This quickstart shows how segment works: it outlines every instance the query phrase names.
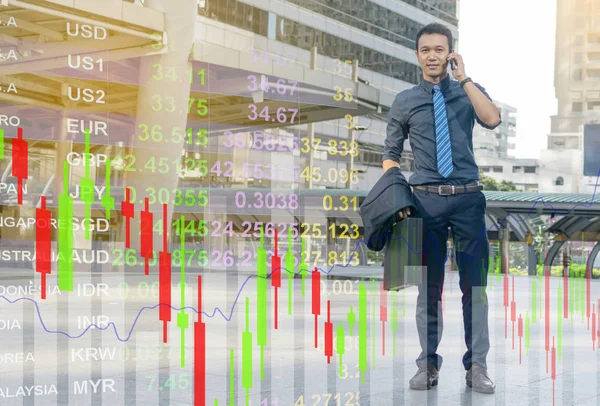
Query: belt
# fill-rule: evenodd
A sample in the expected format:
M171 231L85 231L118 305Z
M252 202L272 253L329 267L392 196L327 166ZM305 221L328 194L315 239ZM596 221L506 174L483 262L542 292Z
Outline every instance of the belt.
M413 186L413 189L434 193L445 196L464 193L473 193L478 192L483 190L483 186L474 182L473 184L463 185L441 185L437 186L429 185L421 185Z

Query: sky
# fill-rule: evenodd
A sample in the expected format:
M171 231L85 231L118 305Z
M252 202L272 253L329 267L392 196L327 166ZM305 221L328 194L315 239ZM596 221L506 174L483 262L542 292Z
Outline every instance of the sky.
M459 0L459 38L457 51L463 58L466 74L485 88L488 93L493 99L517 108L517 135L514 141L516 148L512 153L516 158L539 158L539 151L547 146L547 135L550 131L550 116L556 114L557 103L554 91L554 68L556 9L556 0Z

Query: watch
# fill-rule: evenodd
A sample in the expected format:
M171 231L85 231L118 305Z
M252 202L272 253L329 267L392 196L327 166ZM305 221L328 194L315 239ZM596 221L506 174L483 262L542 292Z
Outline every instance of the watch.
M469 77L466 78L460 82L461 89L463 86L464 88L464 85L468 82L472 82L472 79Z

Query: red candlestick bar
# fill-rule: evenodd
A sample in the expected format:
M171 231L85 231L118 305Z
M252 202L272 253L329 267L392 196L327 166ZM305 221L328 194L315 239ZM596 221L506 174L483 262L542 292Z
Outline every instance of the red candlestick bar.
M514 300L514 291L515 285L514 274L512 277L512 291L511 312L511 316L512 336L512 349L514 349L515 335L514 336L515 331L514 330L516 319L516 303Z
M130 202L131 196L131 192L129 188L126 188L126 194L125 201L121 201L121 213L126 219L126 229L125 244L126 248L130 249L130 221L134 216L134 203Z
M278 256L278 230L279 229L275 228L274 233L274 255L272 256L271 277L272 285L274 289L274 328L278 330L278 290L281 286L281 257Z
M595 305L592 305L592 311L593 309L592 316L592 337L593 347L593 351L595 351L596 331L596 322Z
M507 274L505 274L503 279L504 285L503 283L504 289L504 297L505 317L505 338L507 338L507 323L508 317L507 315L509 303L509 283L508 279Z
M314 344L315 348L318 348L318 315L320 315L320 273L318 272L317 267L315 267L312 276L312 287L311 285L312 293L312 313L314 316Z
M46 196L41 196L41 208L36 208L36 272L41 273L41 298L46 300L46 275L51 273L51 212L46 209Z
M206 326L202 319L202 276L198 275L198 320L194 324L194 406L206 406Z
M568 318L569 307L568 303L569 293L569 288L568 281L569 277L568 272L563 272L563 318Z
M380 319L382 323L382 355L385 356L385 324L387 320L387 293L384 287L383 282L380 285Z
M167 204L163 204L163 250L159 254L159 319L163 321L163 342L167 344L167 324L171 319L171 255L168 251L167 242Z
M548 373L548 356L550 349L549 336L550 336L549 332L550 322L550 279L549 281L550 269L548 264L548 260L547 258L545 269L545 330L545 339L546 361L546 373Z
M145 275L149 275L149 261L153 256L153 237L152 233L153 223L153 214L149 210L149 198L145 198L145 209L141 213L141 255L145 260Z
M12 176L16 177L18 181L18 188L17 192L18 196L18 204L21 205L23 196L23 187L22 180L28 178L28 143L23 140L23 129L19 127L18 130L18 139L12 139Z
M522 346L523 326L523 321L521 313L519 316L518 322L518 326L519 346L519 355L520 365L522 362Z
M331 363L331 358L333 355L333 325L330 319L330 299L327 302L327 320L325 323L325 345L324 352L327 357L327 363Z

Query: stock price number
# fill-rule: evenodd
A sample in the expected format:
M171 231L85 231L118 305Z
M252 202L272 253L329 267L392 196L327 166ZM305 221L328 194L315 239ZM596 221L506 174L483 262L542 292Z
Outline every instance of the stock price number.
M347 88L343 89L339 86L335 86L334 89L336 91L336 95L332 96L334 100L339 101L344 100L345 102L349 102L353 101L352 88Z
M161 63L156 63L152 65L155 72L151 77L155 80L169 80L174 82L177 81L177 76L174 67L164 67ZM203 69L196 71L192 68L188 68L188 75L191 85L198 81L203 87L205 84L205 69Z
M337 224L333 223L329 225L328 232L324 233L322 231L325 227L325 225L319 224L301 223L300 226L301 237L323 238L325 236L329 236L332 238L348 238L355 239L359 238L359 226L356 224L344 224L346 223Z
M300 396L295 403L294 406L329 406L331 405L330 401L333 399L335 406L360 406L360 392L338 392L336 393L330 393L316 394L311 396L311 402L305 404L304 395Z
M350 255L345 251L338 254L337 252L333 251L329 251L327 254L327 265L332 266L336 264L347 264L351 266L357 266L360 264L359 255L357 251L350 252ZM311 258L315 258L312 260L313 266L317 266L321 260L322 250L314 250L312 251L306 251L305 258L306 263L311 263ZM350 257L350 261L348 261L348 255Z
M163 98L161 95L152 95L152 104L151 106L153 111L158 112L160 111L173 112L177 109L175 105L175 98L171 96L167 96ZM202 99L188 98L188 103L187 114L191 114L192 111L200 116L206 116L209 110L208 103L208 99Z
M156 386L161 392L165 388L180 389L184 390L190 388L190 381L187 373L181 373L177 378L177 374L170 374L169 378L161 385L157 382L158 375L146 375L145 377L150 381L148 387L148 391L152 391L152 387L156 381Z
M194 189L175 189L161 188L157 189L152 187L145 188L146 195L149 199L149 204L154 204L158 201L161 204L172 204L175 206L180 206L184 205L190 207L197 206L204 207L209 203L208 195L208 191L205 189L198 190ZM127 188L131 190L131 201L136 202L137 200L137 192L135 187L130 186ZM144 199L139 199L140 204L144 203Z
M206 147L208 144L207 128L200 128L196 129L192 128L183 129L179 127L173 127L170 134L164 134L160 125L155 125L151 126L142 123L138 125L139 134L137 134L137 138L141 141L150 141L158 143L182 143L186 137L189 145L195 144Z
M282 124L293 124L297 115L299 110L296 108L289 108L281 107L277 108L275 116L271 117L269 110L269 106L264 106L259 113L256 104L249 104L248 107L251 111L248 115L248 119L253 121L258 119L259 117L264 119L264 121L269 122L274 122L276 121Z
M326 149L328 154L333 156L338 155L344 157L349 155L355 157L359 155L358 147L358 143L356 141L348 142L344 140L340 140L330 139ZM319 150L322 142L322 139L314 137L312 147L310 144L310 138L306 137L302 137L300 141L301 141L302 145L300 151L303 153L309 153L311 149L316 151ZM321 148L325 149L325 146L321 147Z
M334 197L330 195L324 195L323 198L323 209L326 211L348 211L349 209L353 211L357 211L359 207L359 203L358 196L348 197L350 196L338 196Z
M290 209L294 210L299 208L299 196L296 194L283 194L279 193L277 194L269 192L256 192L251 195L239 190L235 196L235 203L237 208L249 208L262 209L260 208L272 209L276 208L281 209Z
M265 165L261 164L243 163L242 166L242 177L245 178L264 179L271 180L282 180L293 181L299 178L298 166L296 166L292 169L274 164L269 164Z
M327 176L325 179L321 173L321 168L316 166L311 167L307 166L301 171L303 172L299 175L303 178L308 182L312 176L313 182L319 182L323 181L325 183L337 184L337 182L347 183L350 178L351 184L355 184L359 182L357 170L353 170L350 172L344 168L339 169L335 168L329 168L327 172Z
M125 155L125 160L129 161L124 167L124 172L139 172L148 171L154 173L159 172L157 173L165 174L173 170L177 172L185 171L190 172L194 171L198 172L198 176L206 176L208 173L207 160L191 158L178 158L169 163L168 157L159 157L161 158L150 157L144 164L143 168L137 168L131 167L136 163L136 158L134 154ZM122 158L118 155L114 160L121 163Z
M271 55L267 51L252 47L250 49L251 57L251 61L254 62L260 61L269 64L271 60ZM276 54L272 59L274 61L280 66L293 66L296 58L294 54L290 53L285 57L282 55Z
M268 77L264 75L261 75L260 84L256 75L250 74L252 75L247 76L251 83L248 86L248 90L253 92L259 89L267 93L276 93L282 95L288 94L293 96L297 85L297 81L293 80L287 80L282 78L278 79L274 85L272 85L276 87L271 88Z
M224 147L229 148L236 148L245 149L250 148L258 150L274 151L279 152L292 152L298 150L298 137L279 136L277 137L269 133L264 133L261 131L255 131L251 134L246 132L238 132L234 134L230 131L225 131L224 134L226 138L223 144Z

